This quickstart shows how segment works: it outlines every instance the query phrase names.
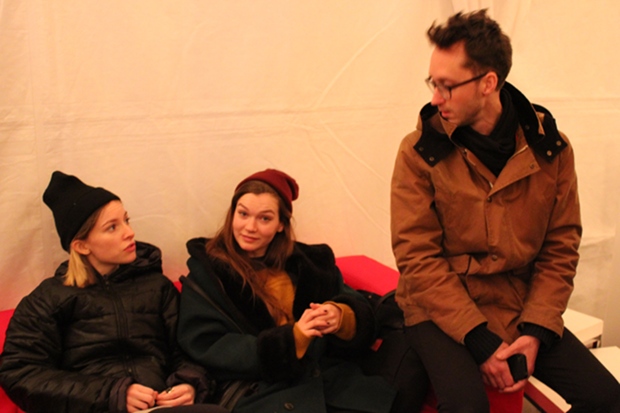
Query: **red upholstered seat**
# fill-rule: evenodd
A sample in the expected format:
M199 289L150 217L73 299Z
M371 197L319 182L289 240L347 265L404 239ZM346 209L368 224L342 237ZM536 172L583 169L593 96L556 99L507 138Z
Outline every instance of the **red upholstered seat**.
M363 290L373 292L382 295L396 288L399 275L397 271L366 256L362 255L356 255L354 256L346 256L337 258L336 263L341 271L346 284L355 289ZM491 406L490 413L521 413L523 408L524 391L512 393L501 393L491 388L487 388L487 395ZM423 408L422 413L436 413L436 400L434 395L431 391Z

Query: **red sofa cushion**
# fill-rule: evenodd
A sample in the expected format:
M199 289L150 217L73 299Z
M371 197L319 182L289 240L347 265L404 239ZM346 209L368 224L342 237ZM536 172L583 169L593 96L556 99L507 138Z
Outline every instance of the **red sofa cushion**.
M336 263L342 274L346 284L355 289L369 291L382 295L396 288L399 276L397 271L366 256L362 255L338 257ZM491 413L521 413L523 408L523 403L524 391L509 393L501 393L488 386L486 390L489 400ZM434 395L431 391L421 413L436 413L436 400Z

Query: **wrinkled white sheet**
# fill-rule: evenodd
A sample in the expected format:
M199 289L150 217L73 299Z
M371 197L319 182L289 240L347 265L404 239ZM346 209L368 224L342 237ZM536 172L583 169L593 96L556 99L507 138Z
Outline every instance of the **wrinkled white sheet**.
M584 225L581 262L571 307L603 318L616 299L618 266L612 269L612 257L620 251L613 243L618 223L618 132L620 124L620 59L618 55L620 4L613 0L595 0L590 2L538 1L317 0L313 1L265 0L107 0L0 0L0 282L0 309L13 307L66 257L59 244L50 212L40 199L53 169L75 174L90 184L103 186L120 195L130 213L138 238L162 247L166 274L173 279L186 272L184 242L191 237L211 235L221 223L235 184L250 173L271 166L294 175L301 187L300 199L294 203L297 237L304 242L328 242L339 255L364 254L394 267L389 234L389 185L395 152L402 137L414 127L419 108L430 99L423 81L427 74L430 49L424 33L434 20L442 21L455 11L487 7L512 38L515 62L509 80L535 101L550 109L576 149Z

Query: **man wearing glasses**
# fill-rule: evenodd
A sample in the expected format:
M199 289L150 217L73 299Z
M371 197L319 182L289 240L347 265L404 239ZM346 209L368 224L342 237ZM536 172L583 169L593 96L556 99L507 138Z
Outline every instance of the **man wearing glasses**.
M559 132L549 111L532 104L513 86L505 82L512 64L510 40L484 10L468 14L457 13L443 25L432 24L427 34L433 47L427 82L432 94L431 102L422 109L416 130L402 140L395 163L391 192L391 222L393 251L401 275L395 297L405 316L406 338L422 360L439 401L440 412L489 412L483 383L508 393L524 388L527 376L532 374L562 395L572 406L571 412L620 412L620 384L563 325L562 316L572 291L581 234L581 226L573 150L565 135Z

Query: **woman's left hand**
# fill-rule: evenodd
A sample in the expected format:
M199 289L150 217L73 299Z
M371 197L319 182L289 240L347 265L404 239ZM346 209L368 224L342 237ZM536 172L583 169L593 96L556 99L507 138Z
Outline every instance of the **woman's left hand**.
M316 320L320 322L315 328L323 334L331 334L337 332L340 327L340 325L342 314L342 310L337 306L330 303L326 304L320 304L310 303L310 309L317 313Z
M169 389L159 393L156 400L156 405L161 406L175 406L190 405L194 404L195 390L192 385L186 384L180 384L175 386L174 386Z

